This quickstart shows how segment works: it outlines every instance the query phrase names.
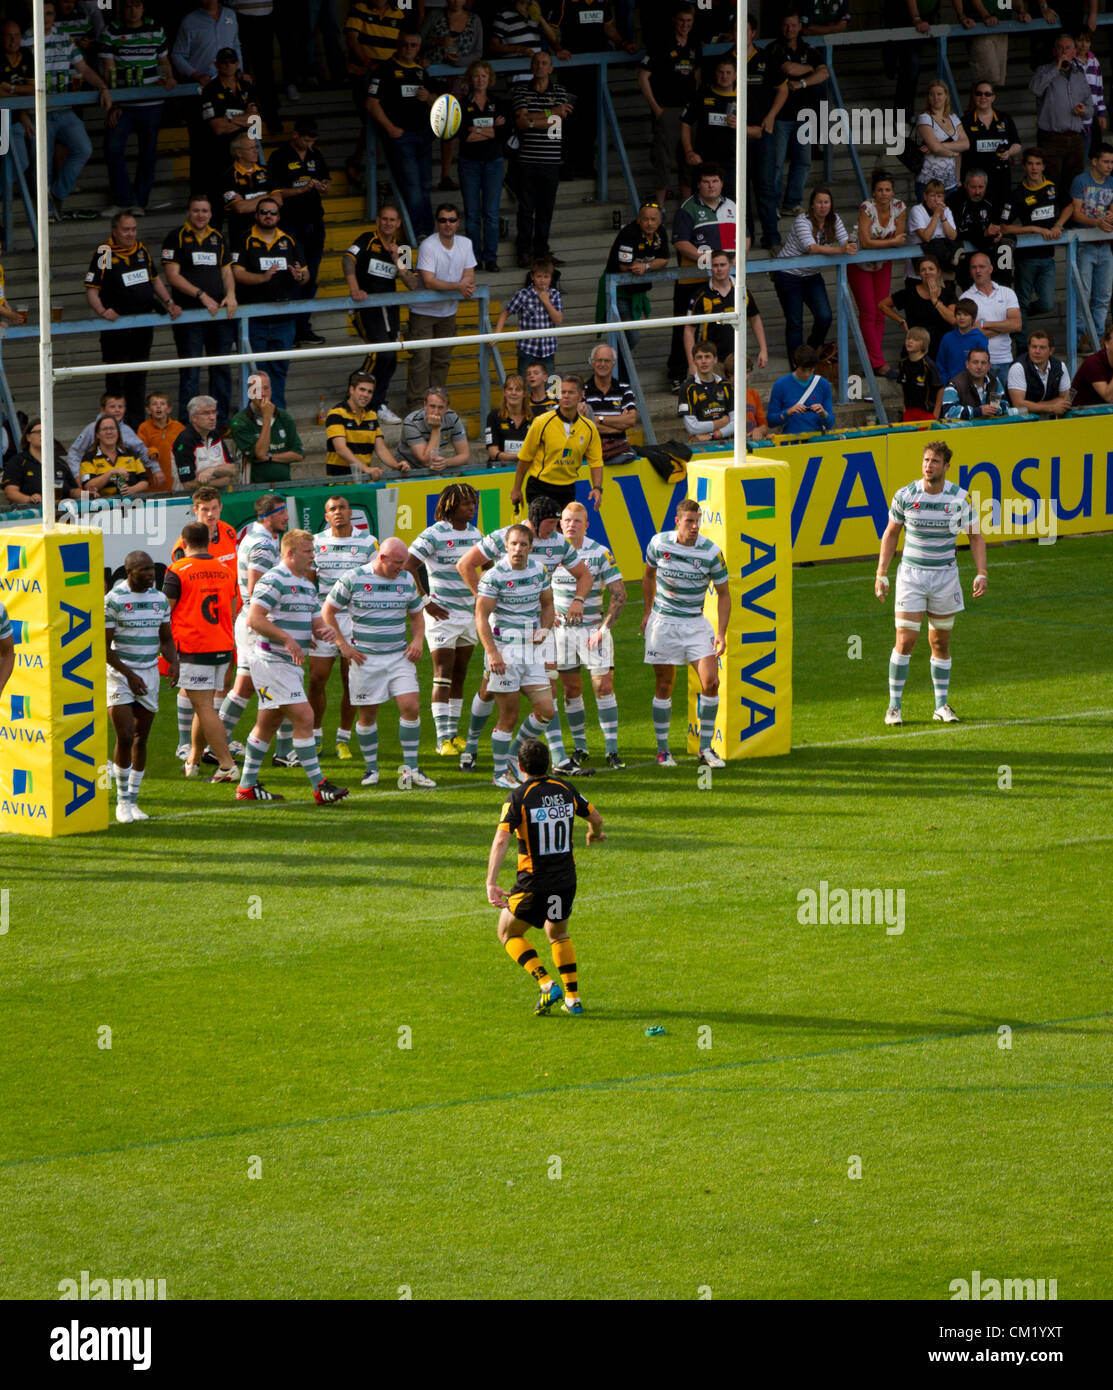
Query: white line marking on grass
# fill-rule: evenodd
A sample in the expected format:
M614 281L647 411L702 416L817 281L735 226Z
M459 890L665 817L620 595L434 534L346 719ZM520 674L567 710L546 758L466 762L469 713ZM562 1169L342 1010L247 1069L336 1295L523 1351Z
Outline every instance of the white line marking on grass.
M1057 715L1009 720L997 720L972 723L960 723L957 732L1021 726L1038 725L1066 720L1106 717L1113 715L1113 708L1085 711L1074 711ZM920 737L939 733L934 721L928 727L889 734L878 734L839 740L799 744L793 746L792 753L815 749L829 748L875 742L894 741L903 738Z

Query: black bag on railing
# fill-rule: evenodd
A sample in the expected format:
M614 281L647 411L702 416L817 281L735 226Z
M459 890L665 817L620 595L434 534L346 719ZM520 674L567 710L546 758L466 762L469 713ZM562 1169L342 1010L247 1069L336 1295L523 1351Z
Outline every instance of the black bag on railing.
M667 441L660 445L643 445L640 451L663 480L667 482L671 480L678 465L686 472L686 465L693 455L691 449L685 444L674 441Z

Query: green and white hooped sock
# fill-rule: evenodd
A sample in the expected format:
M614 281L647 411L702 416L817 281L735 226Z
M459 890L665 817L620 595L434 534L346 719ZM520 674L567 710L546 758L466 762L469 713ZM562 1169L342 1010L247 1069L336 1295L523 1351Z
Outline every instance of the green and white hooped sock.
M935 696L935 705L937 709L947 704L952 662L951 659L941 660L931 657L930 667Z
M907 678L910 660L910 654L900 654L895 647L891 652L889 664L889 689L890 707L901 709L902 695Z
M377 770L378 764L378 746L379 736L377 724L367 727L356 724L356 736L365 765L366 772Z

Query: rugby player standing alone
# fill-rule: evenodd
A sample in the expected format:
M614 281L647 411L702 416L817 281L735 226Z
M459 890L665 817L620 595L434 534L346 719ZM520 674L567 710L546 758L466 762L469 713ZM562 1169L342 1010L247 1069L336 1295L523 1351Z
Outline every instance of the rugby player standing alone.
M885 725L902 725L902 693L925 611L928 617L931 654L930 666L935 696L934 721L959 723L959 717L947 702L951 669L950 636L956 614L965 608L956 557L957 534L966 531L976 569L972 592L974 599L986 594L986 545L968 494L945 477L953 452L943 441L929 441L923 449L922 478L899 490L892 499L889 523L882 537L874 595L884 604L889 591L888 569L895 553L900 531L905 528L905 544L897 573L895 599L896 642L889 661L889 706L885 715Z
M725 767L725 761L711 749L719 697L719 658L724 654L731 603L726 565L718 545L699 534L700 508L694 499L683 499L676 507L676 530L655 535L647 546L643 591L644 614L640 628L645 638L645 663L653 665L655 678L653 720L658 749L656 763L664 768L677 766L667 746L677 665L692 664L702 685L697 707L700 726L699 762L714 768ZM718 596L717 633L702 613L708 584L712 584Z
M523 740L519 754L519 768L525 780L514 788L503 807L489 857L487 884L488 903L501 908L497 932L510 957L530 973L541 988L533 1013L546 1015L558 1001L563 1011L574 1016L582 1015L574 948L567 931L576 891L576 871L572 844L573 822L577 815L590 821L585 841L590 845L606 839L600 814L572 785L549 774L550 754L545 744L535 737ZM560 982L559 986L549 975L532 946L525 939L525 933L532 926L546 931ZM498 886L498 876L513 833L518 839L518 872L514 887L509 893Z

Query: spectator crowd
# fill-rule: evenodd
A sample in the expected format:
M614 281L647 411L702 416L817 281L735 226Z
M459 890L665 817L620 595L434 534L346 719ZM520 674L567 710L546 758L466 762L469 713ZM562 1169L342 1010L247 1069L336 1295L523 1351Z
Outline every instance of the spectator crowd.
M890 0L852 19L848 0L769 6L748 21L745 226L734 201L738 69L732 4L598 0L420 0L404 9L382 0L290 5L262 0L125 0L107 10L93 0L41 0L50 91L92 89L104 111L103 154L110 206L78 207L73 194L94 149L79 106L52 105L47 123L50 217L60 222L108 218L106 238L91 242L84 287L89 314L106 321L99 344L106 371L101 410L56 461L59 493L108 496L285 481L306 455L303 422L286 409L291 349L325 343L313 322L334 179L314 115L282 116L324 73L349 91L360 133L344 163L348 185L360 188L380 156L395 191L342 253L343 278L353 302L423 289L442 296L409 306L407 337L420 341L396 386L402 315L390 302L355 309L352 324L369 351L322 409L327 473L369 479L470 466L469 434L494 467L514 461L535 417L559 407L558 371L581 376L577 412L597 425L604 464L636 457L639 410L629 379L639 333L583 354L551 331L567 325L557 207L562 179L593 177L599 121L595 68L570 59L611 52L633 55L652 163L652 192L599 256L599 318L606 313L603 275L631 277L616 293L620 320L648 317L653 276L675 262L672 309L678 317L744 309L753 367L766 368L772 349L791 365L767 395L746 391L747 436L834 429L833 309L825 268L844 262L870 371L900 385L904 421L1055 414L1105 398L1106 326L1113 287L1113 177L1095 0L1052 7L994 0ZM855 210L812 176L813 149L802 124L832 92L821 40L855 26L908 32L880 47L878 84L889 84L909 137L899 164L868 173L869 194ZM487 421L468 421L453 409L448 385L459 304L474 298L478 275L500 272L499 203L505 188L516 201L512 256L523 279L501 305L494 331L516 330L516 367ZM715 448L735 433L731 326L696 322L673 330L666 373L690 445ZM180 369L176 397L146 388L156 312L169 318L177 355L215 357L236 351L236 317L245 306L275 307L248 319L250 348L265 357L241 400L228 365ZM1062 286L1055 243L1072 230L1091 234L1076 251L1087 315L1075 345L1085 359L1072 381L1041 318L1054 312ZM170 230L151 236L156 181L161 124L182 118L188 127L189 187ZM947 81L920 82L931 24L985 25L969 45L970 101L959 111ZM5 500L26 505L41 493L41 432L9 422L3 481ZM33 92L29 1L3 5L1 82L12 97ZM785 264L742 287L733 271L742 236ZM453 141L434 141L428 109L444 91L458 96L463 120ZM33 157L32 116L21 111L11 130L10 161L26 177ZM999 110L996 93L1027 62L1030 111ZM991 32L1002 19L1028 24L1031 40ZM0 318L20 322L2 292ZM264 158L263 131L279 140ZM870 259L899 248L908 259ZM390 446L381 427L401 427Z

